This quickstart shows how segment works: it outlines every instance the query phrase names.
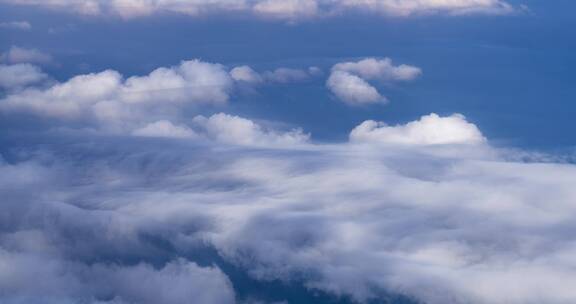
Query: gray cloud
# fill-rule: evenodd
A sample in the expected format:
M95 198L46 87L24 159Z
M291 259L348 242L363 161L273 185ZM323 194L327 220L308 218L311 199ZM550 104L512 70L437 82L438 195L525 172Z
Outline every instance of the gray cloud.
M6 89L13 89L20 88L31 85L36 84L40 82L49 79L47 75L41 71L41 69L35 66L28 64L16 64L14 65L0 65L0 87Z
M16 46L12 46L9 50L1 54L0 55L0 62L11 64L26 63L39 64L43 65L54 64L55 62L52 56L48 54L36 49L32 49L24 48Z

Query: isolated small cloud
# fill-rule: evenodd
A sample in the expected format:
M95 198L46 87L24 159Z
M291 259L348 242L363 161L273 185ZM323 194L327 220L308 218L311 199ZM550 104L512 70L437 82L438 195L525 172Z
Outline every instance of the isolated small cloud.
M333 71L331 74L326 84L330 91L340 100L350 105L362 105L379 103L383 103L387 101L385 97L380 94L377 89L361 78L355 75L342 71Z
M474 124L467 122L465 117L460 114L442 117L433 113L422 117L419 120L410 122L404 125L389 126L382 122L378 122L370 120L365 121L351 131L350 136L350 142L376 143L391 144L414 145L462 144L480 144L487 141L480 131Z
M414 80L422 74L422 70L417 67L403 64L395 66L390 58L379 59L375 58L367 58L356 62L344 62L334 65L332 69L334 71L343 71L354 74L367 80L396 81L407 81Z
M29 63L45 65L48 64L53 64L54 60L52 56L36 49L20 48L22 47L12 46L9 50L5 52L0 55L0 62L11 64L24 63Z
M32 29L32 25L27 21L12 21L10 22L0 22L0 28L9 29L19 30L28 31Z
M332 68L331 73L326 84L329 90L340 100L350 105L356 105L382 103L388 100L374 87L367 80L376 80L382 83L389 83L403 81L410 81L416 79L422 74L422 70L417 67L403 64L395 66L390 58L379 59L375 58L368 58L355 62L344 62L335 64Z
M4 65L0 64L0 88L9 89L19 88L38 83L49 78L46 74L42 72L40 68L30 64L26 64Z

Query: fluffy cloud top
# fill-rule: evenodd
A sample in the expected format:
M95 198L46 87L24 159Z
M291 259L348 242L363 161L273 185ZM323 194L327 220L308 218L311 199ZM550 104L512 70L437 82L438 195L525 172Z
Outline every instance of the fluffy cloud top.
M0 65L0 88L10 89L23 87L37 83L44 80L48 78L48 76L42 72L40 68L29 64L18 64L14 65Z
M54 63L52 56L48 54L35 49L30 49L13 46L8 50L0 55L0 62L11 64L25 63L44 64L50 64Z
M333 71L331 74L326 84L330 91L339 99L351 105L358 105L378 103L382 103L387 101L385 97L380 94L377 89L361 78L355 75L353 75L347 72L339 71Z
M223 143L245 145L260 145L273 146L280 145L287 146L304 143L309 140L309 135L304 133L299 129L295 129L285 133L281 133L271 130L267 130L250 120L236 116L229 115L222 113L218 113L207 118L202 116L195 117L194 121L205 130L208 136L215 140Z
M370 120L365 121L351 131L350 136L350 141L355 142L368 142L390 144L423 145L452 144L477 144L484 143L486 140L480 131L474 124L467 122L464 116L460 114L454 114L450 116L442 117L433 113L429 115L423 116L418 120L403 125L389 126L382 122L378 122Z
M0 110L5 111L30 113L38 115L68 120L81 120L88 123L92 121L101 126L139 123L148 119L154 119L157 114L174 115L163 111L172 111L187 104L225 104L233 87L233 81L228 73L222 65L203 62L196 60L182 62L179 66L157 69L145 76L135 76L125 79L116 71L108 70L103 72L76 76L65 82L56 84L47 88L39 88L31 87L19 92L7 96L0 103Z
M337 98L350 105L358 105L382 103L388 100L373 86L366 80L376 80L386 83L397 81L407 81L414 80L422 74L422 70L417 67L403 64L395 66L390 58L379 59L373 58L368 58L355 62L344 62L335 64L332 68L331 74L326 83L327 87Z
M0 0L0 3L6 3L20 5L31 5L56 9L67 10L82 14L96 15L111 14L127 17L145 16L159 13L172 12L193 15L221 12L252 14L266 17L286 19L297 19L341 14L350 10L396 16L407 16L421 14L443 14L456 15L480 13L485 14L504 14L514 12L514 7L502 0L395 0L334 0L330 1L316 0L117 0L113 1L99 0L76 1L72 0Z

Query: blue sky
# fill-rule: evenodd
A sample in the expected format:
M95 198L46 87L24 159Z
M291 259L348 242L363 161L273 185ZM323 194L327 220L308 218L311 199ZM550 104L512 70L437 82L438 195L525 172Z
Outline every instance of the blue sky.
M296 86L267 88L256 96L241 97L230 106L238 113L257 118L278 120L301 126L322 141L342 140L350 128L366 118L400 123L433 111L444 114L464 113L492 138L512 145L537 149L566 148L574 144L573 127L575 90L571 71L575 64L572 52L576 42L571 32L575 22L568 12L575 5L568 1L549 3L523 1L531 11L511 16L422 16L411 18L383 18L377 15L347 16L317 20L303 20L291 23L249 18L245 16L206 16L195 18L180 15L154 16L130 20L115 18L95 18L36 8L3 5L2 18L8 20L30 20L35 29L27 32L3 30L0 47L6 49L13 45L38 49L53 55L58 65L45 67L58 79L64 80L76 74L113 68L127 75L145 74L158 67L173 65L182 60L197 58L232 66L246 64L262 69L284 66L299 68L312 65L320 66L327 71L335 62L366 57L389 57L399 62L412 64L424 69L423 77L414 83L385 89L392 101L389 105L353 109L333 102L325 91L323 79ZM319 110L323 116L319 121L315 115ZM58 33L49 33L49 29L57 29Z
M549 304L575 303L576 296L570 283L576 280L575 196L576 158L575 114L576 22L574 1L498 0L329 0L114 0L0 0L0 209L0 282L0 302L10 304L300 304L304 303Z

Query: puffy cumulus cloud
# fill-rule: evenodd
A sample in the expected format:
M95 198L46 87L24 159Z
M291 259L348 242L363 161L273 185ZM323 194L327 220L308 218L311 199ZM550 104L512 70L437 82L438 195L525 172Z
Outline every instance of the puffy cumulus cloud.
M326 84L330 91L339 99L350 105L359 105L379 103L383 103L388 100L378 92L378 90L363 79L355 75L353 75L347 72L339 71L333 71L328 79Z
M250 66L244 65L245 66L240 66L233 68L230 72L231 77L236 81L254 84L262 83L263 79L260 74L253 70Z
M474 124L467 122L465 117L460 114L454 114L450 116L442 117L433 113L429 115L423 116L418 120L403 125L389 126L382 122L378 122L371 120L365 121L351 131L350 136L350 141L355 142L381 143L388 144L425 145L452 144L480 144L487 141L480 131Z
M513 6L502 0L401 0L333 0L329 1L317 0L160 0L88 0L84 1L64 0L0 0L0 3L7 3L17 5L30 5L54 9L65 10L88 15L117 15L129 18L169 12L185 14L193 16L201 14L219 13L223 12L249 14L286 20L337 15L353 10L363 12L404 17L413 15L432 14L464 15L469 14L507 14L516 11Z
M0 62L11 64L23 63L46 64L53 64L54 60L51 55L40 51L36 49L20 48L22 47L12 46L9 50L5 52L0 55Z
M27 21L12 21L10 22L0 22L0 28L10 29L19 30L28 31L32 29L32 25Z
M0 302L5 303L22 296L33 297L31 303L49 303L50 299L66 299L121 303L181 303L182 299L202 299L202 303L233 303L231 286L217 268L198 267L194 262L234 264L234 274L242 273L259 282L278 280L339 296L348 296L358 301L385 300L389 294L401 294L419 303L444 304L483 303L487 304L568 303L576 301L576 294L570 282L576 280L576 238L574 230L576 168L573 164L516 162L502 151L491 147L388 145L311 145L281 149L225 148L220 145L197 146L188 142L159 142L153 139L109 138L98 137L76 140L74 145L34 146L23 139L2 153L8 161L0 163L0 190L2 209L0 219ZM274 302L248 294L256 302ZM234 119L219 114L213 121ZM239 289L247 286L241 283L232 285ZM50 138L55 143L68 138Z
M0 63L0 88L9 89L19 88L33 84L35 84L48 79L47 75L41 71L41 69L33 65L29 64L1 65Z
M300 129L296 129L286 132L279 132L272 130L267 130L260 125L250 120L236 116L220 113L212 115L208 118L201 116L194 118L195 123L201 127L206 133L208 137L220 142L229 144L250 145L263 145L268 146L272 145L277 146L295 145L304 143L308 141L310 136L306 134Z
M344 62L334 65L332 69L334 71L344 71L358 76L368 80L395 81L405 81L414 80L422 74L422 70L417 67L403 64L395 66L390 58L379 59L375 58L366 58L356 62Z
M0 102L0 111L26 113L67 121L78 121L104 129L115 129L132 128L143 123L149 123L159 120L163 116L171 117L178 116L178 109L190 105L212 104L217 105L226 103L233 88L233 81L228 72L222 65L190 60L173 67L156 69L146 76L134 76L126 79L118 72L112 70L76 76L63 83L57 83L47 88L30 87L7 96Z
M0 87L10 88L0 103L0 113L6 114L31 115L43 118L53 127L86 131L95 131L107 134L117 134L150 137L163 137L197 139L208 139L235 145L286 145L306 143L310 137L299 129L290 130L286 132L276 131L247 119L222 113L208 117L198 116L191 120L187 115L199 112L199 107L204 105L217 106L226 104L237 83L254 83L256 78L260 80L260 75L247 66L234 68L230 72L222 65L192 60L183 62L177 66L156 69L147 75L125 78L119 73L112 70L76 76L64 82L40 86L26 86L47 77L38 68L28 64L6 66L0 64ZM289 80L297 76L282 76ZM311 68L309 73L317 73L315 69Z
M422 70L417 67L403 64L395 66L390 58L379 59L373 58L368 58L355 62L344 62L335 64L328 79L326 84L329 90L339 99L351 105L358 105L380 103L388 101L376 88L367 82L367 80L377 80L384 83L388 83L400 81L408 81L413 80L422 74Z

